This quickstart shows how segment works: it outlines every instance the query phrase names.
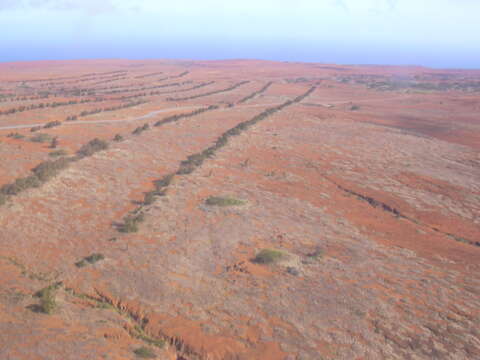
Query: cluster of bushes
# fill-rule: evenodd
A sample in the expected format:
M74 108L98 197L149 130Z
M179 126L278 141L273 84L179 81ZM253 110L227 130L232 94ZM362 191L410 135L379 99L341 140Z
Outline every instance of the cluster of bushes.
M204 82L189 88L172 91L167 92L168 93L176 93L185 92L201 88L212 84L216 82L215 81L212 81L208 82ZM151 97L152 96L157 95L166 94L166 92L162 92L158 91L153 91L155 92L150 92Z
M95 138L82 146L77 152L77 155L81 158L91 156L95 153L100 151L105 150L108 148L108 142L105 142L107 141L96 138Z
M69 166L69 164L75 159L63 157L56 160L49 160L41 163L35 167L32 171L37 178L39 179L40 183L44 183L56 176L63 170Z
M179 78L185 76L189 74L189 71L185 71L177 75L169 76L169 79Z
M476 92L480 91L480 81L449 82L441 81L443 82L422 82L406 80L407 81L397 80L386 80L382 81L375 81L371 82L365 81L355 81L360 84L365 84L368 88L383 91L395 91L407 89L411 89L425 91L452 91L452 90L468 92Z
M165 100L169 101L181 101L193 99L206 96L217 94L219 93L231 91L249 82L250 81L243 81L238 83L237 83L227 88L213 91L201 94L189 96L187 97L174 98L170 97Z
M193 81L187 81L183 82L179 82L167 84L159 85L148 87L134 88L130 88L118 90L115 90L104 93L106 94L115 94L127 92L141 91L155 89L159 88L174 87L183 85L191 83Z
M113 77L103 80L93 83L92 85L96 85L101 84L108 83L121 80L127 79L127 76L123 76L123 75L121 76Z
M2 111L0 111L0 115L7 115L14 114L18 112L22 112L30 110L40 109L47 108L53 108L57 107L64 106L94 102L100 102L106 100L102 98L97 98L95 99L83 99L79 101L77 100L73 100L61 102L44 103L34 104L29 105L25 106L23 105L16 108L13 108Z
M118 228L120 232L129 233L137 232L138 230L138 225L142 222L144 221L144 216L143 212L138 214L131 214L124 218L124 223L120 224Z
M42 127L46 129L47 129L59 126L62 124L61 122L57 120L58 121L53 121L49 122Z
M8 134L5 136L9 138L19 139L23 139L25 136L17 132L13 132Z
M78 117L77 115L71 115L73 116L68 116L66 119L66 121L75 121L79 118Z
M106 141L95 138L80 148L77 153L77 157L61 157L55 160L48 160L39 164L32 170L32 174L28 177L16 179L13 183L4 185L0 188L0 205L4 204L8 198L8 196L14 196L27 189L38 187L52 178L56 176L70 165L70 163L92 155L97 152L108 148L108 144ZM52 156L62 156L67 154L63 150L59 150L50 154Z
M49 98L49 94L48 93L35 96L16 96L16 94L11 93L13 94L0 94L0 102L15 101L28 101L39 100Z
M40 130L44 127L40 126L35 126L30 129L31 132L35 132Z
M150 127L148 123L146 123L142 126L140 126L135 129L132 133L132 134L137 135L141 134L142 132L147 130L151 128Z
M150 73L137 76L134 77L137 79L141 79L149 77L151 77L163 74L163 72L153 72L155 73Z
M312 87L305 93L276 107L270 108L261 113L250 120L239 124L235 127L222 134L217 140L214 145L198 153L188 156L186 160L182 161L178 170L165 176L161 179L154 182L155 186L155 190L147 193L141 206L133 213L124 218L124 223L117 225L120 232L130 233L138 231L138 226L144 219L144 215L142 211L143 206L152 204L155 200L155 196L160 196L164 194L167 188L171 183L176 175L190 174L198 167L202 165L205 159L213 156L217 150L226 145L229 137L238 135L249 127L262 120L274 113L294 103L300 102L314 91L316 87ZM183 117L189 117L207 111L217 109L219 106L209 106L209 107L196 110L190 113L170 116L156 123L155 126L159 126L165 123L175 121ZM207 201L212 205L218 205L222 206L237 205L245 203L240 200L228 198L211 198Z
M4 185L0 188L0 192L3 196L4 200L6 200L7 196L11 196L16 195L30 188L35 188L39 187L44 183L58 174L62 170L68 166L72 159L63 158L53 161L52 160L46 161L40 164L32 170L33 174L27 177L16 179L13 183Z
M138 100L140 101L133 102L129 102L129 103L111 107L103 108L98 108L93 110L87 111L83 111L77 116L72 116L70 117L70 121L75 120L79 117L84 117L90 115L96 114L101 112L105 112L114 111L127 108L137 106L145 103L148 101L142 100Z
M273 83L274 82L269 82L259 90L254 92L251 94L241 99L238 103L240 104L245 102L266 91Z
M230 137L239 135L250 127L269 116L279 111L288 106L301 101L312 93L316 87L312 87L304 94L275 107L269 108L247 121L243 122L223 133L217 140L214 145L202 151L202 152L191 155L185 160L181 162L180 167L177 172L178 175L188 174L194 171L197 167L201 166L205 159L214 155L217 150L226 145Z
M39 298L39 303L34 310L46 314L52 314L57 307L56 298L56 291L62 286L62 282L58 282L43 289L35 293L35 297Z
M203 108L198 109L188 113L178 114L173 115L165 118L156 122L153 126L160 126L166 124L166 123L175 122L181 119L195 116L205 112L215 110L219 108L219 106L215 105L210 105L210 106Z

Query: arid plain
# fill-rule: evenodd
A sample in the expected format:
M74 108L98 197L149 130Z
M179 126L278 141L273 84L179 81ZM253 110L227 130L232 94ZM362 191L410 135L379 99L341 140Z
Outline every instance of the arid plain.
M0 360L160 359L173 360L480 359L480 72L412 67L348 66L244 60L220 61L159 61L94 60L0 63Z

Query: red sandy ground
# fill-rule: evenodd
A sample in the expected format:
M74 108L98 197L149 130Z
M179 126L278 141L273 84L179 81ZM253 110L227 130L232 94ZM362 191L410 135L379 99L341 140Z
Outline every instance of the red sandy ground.
M244 61L159 61L95 60L91 61L0 63L0 94L32 96L46 89L58 95L40 100L0 99L0 110L36 103L91 98L70 95L61 89L92 88L106 101L33 110L0 116L0 186L30 174L31 168L50 158L49 143L32 143L30 127L59 119L63 125L39 131L59 138L59 147L72 154L94 137L109 140L120 133L126 140L111 143L108 149L74 163L46 184L11 197L0 210L0 359L137 359L134 350L144 345L154 350L158 359L184 360L259 359L266 360L350 359L480 359L480 247L474 244L480 241L480 92L466 91L375 90L355 81L339 81L344 77L374 76L378 78L454 76L452 81L479 81L480 71L436 70L419 67L378 67ZM147 207L137 233L123 234L115 227L154 187L152 182L176 170L183 159L210 146L225 131L269 108L304 93L312 84L318 87L308 98L265 119L235 138L191 174L176 177L163 196ZM109 99L142 91L106 95L101 88L134 89L190 80L191 84L155 89L166 94L137 97L148 103L111 112L102 112L65 123L65 118L85 111L129 102ZM55 294L56 308L50 315L32 311L39 300L34 293L57 282L63 282ZM220 109L158 127L151 126L163 117L214 104L222 105ZM269 266L251 261L264 248L282 250L288 257ZM241 206L216 207L204 203L209 196L229 196L245 201ZM224 89L244 79L250 82L234 90L182 101L167 101L167 97L186 97ZM105 260L80 268L74 263L93 253L103 253ZM238 101L271 81L269 89L241 105ZM138 335L136 327L148 338L167 341L161 349ZM200 89L172 93L208 81L216 82ZM149 122L150 130L132 136L133 129ZM113 71L123 71L115 81L97 84L114 76ZM5 136L14 131L26 136L23 140ZM137 118L158 110L167 111L142 120ZM190 71L180 78L162 79ZM396 210L399 217L378 203ZM308 256L320 249L319 257Z

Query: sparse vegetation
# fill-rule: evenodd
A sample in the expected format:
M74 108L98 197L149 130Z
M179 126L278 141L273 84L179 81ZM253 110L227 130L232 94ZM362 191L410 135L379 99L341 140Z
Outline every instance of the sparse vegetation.
M181 101L193 99L201 97L203 97L220 93L231 91L249 82L250 81L243 81L238 83L237 83L227 88L213 91L201 94L189 96L185 97L175 98L170 97L165 100L169 101Z
M239 101L237 102L240 104L245 102L249 100L266 91L273 83L274 82L269 82L259 90L254 92L251 94L243 98Z
M210 197L206 199L205 203L210 206L222 206L220 207L235 206L244 205L245 201L237 199L230 197L210 196Z
M286 256L284 252L278 250L270 249L263 249L254 257L253 262L260 264L271 264L276 262L282 259Z
M43 143L48 142L52 140L52 136L48 134L43 133L39 133L30 138L30 141L39 143Z
M134 350L135 355L138 357L147 359L151 359L156 358L156 354L155 353L151 348L145 347L144 346Z

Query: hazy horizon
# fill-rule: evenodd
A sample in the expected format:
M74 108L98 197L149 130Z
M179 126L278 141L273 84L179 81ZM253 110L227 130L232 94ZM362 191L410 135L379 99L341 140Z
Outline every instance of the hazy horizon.
M301 0L294 2L266 0L260 3L249 0L227 5L217 0L208 0L200 3L189 0L178 1L175 5L160 4L152 0L111 0L100 3L90 0L79 2L68 0L0 0L0 22L8 33L0 41L1 48L0 62L46 60L113 59L195 59L202 60L247 59L370 65L416 65L438 68L480 68L480 49L478 43L480 3L467 0L426 0L421 2L410 0L366 0L362 1L344 0Z

